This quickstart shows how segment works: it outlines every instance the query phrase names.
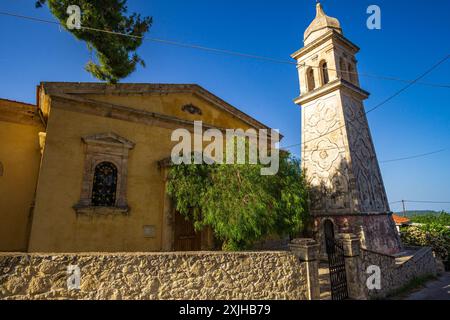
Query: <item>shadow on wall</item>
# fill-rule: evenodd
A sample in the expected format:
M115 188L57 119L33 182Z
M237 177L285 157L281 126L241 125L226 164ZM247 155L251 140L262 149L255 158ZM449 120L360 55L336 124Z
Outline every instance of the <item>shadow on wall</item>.
M376 174L368 175L371 171L352 167L351 163L341 158L339 152L329 160L330 154L325 150L311 151L311 159L306 172L310 190L310 211L312 216L311 235L321 246L321 257L325 251L324 226L327 221L333 223L333 231L336 236L341 233L352 233L360 237L362 247L382 253L393 254L400 252L402 248L401 242L391 215L382 183L378 178Z
M312 158L314 158L314 152L317 152L319 157L324 158L319 162L313 164L323 170L327 170L321 172L317 171L310 174L307 168L305 172L309 184L310 206L311 213L321 214L325 212L335 212L339 210L351 210L350 182L348 168L350 167L346 159L340 159L338 167L325 159L328 155L327 150L320 150L312 152Z

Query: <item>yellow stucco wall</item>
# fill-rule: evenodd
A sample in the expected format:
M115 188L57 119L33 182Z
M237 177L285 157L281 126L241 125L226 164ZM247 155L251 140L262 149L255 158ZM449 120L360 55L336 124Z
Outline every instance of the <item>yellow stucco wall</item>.
M0 178L0 251L26 251L27 247L29 214L33 202L40 161L40 153L38 133L44 129L37 125L15 123L7 121L0 121L0 161L3 167L3 174Z
M175 94L145 96L145 95L128 96L112 95L84 95L87 97L99 101L108 102L141 110L173 116L178 118L192 121L197 120L201 120L206 123L222 128L235 128L248 129L250 125L236 118L220 109L208 102L189 93L173 93ZM182 111L182 106L191 103L201 109L202 115L195 115Z
M169 141L173 129L154 124L150 125L137 122L121 120L79 112L74 112L61 107L66 102L52 101L50 107L45 148L36 197L36 203L31 233L29 251L34 252L55 252L106 251L110 252L129 251L159 251L163 249L162 234L165 190L164 173L158 168L158 161L170 156L172 146L176 143ZM113 132L135 143L135 147L129 152L127 194L128 204L131 209L128 215L83 216L77 215L73 207L80 199L85 157L85 145L80 138L106 132ZM162 96L158 95L118 96L93 95L89 98L144 110L167 114L188 120L200 120L219 127L248 129L250 125L198 97L190 94L175 93ZM192 103L202 109L203 114L194 116L181 110L182 105ZM143 225L151 225L156 227L156 238L144 238Z

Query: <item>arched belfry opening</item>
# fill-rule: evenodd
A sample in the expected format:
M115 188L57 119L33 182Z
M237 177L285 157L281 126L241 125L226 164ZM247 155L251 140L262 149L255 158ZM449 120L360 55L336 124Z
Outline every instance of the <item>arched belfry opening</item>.
M351 83L356 84L355 78L356 80L356 75L355 70L352 64L350 62L348 65L348 78Z
M307 80L307 87L308 91L313 91L315 88L315 84L314 71L312 67L308 68L306 72Z
M344 59L341 57L339 60L339 67L340 75L341 79L347 79L348 77L348 73L346 68Z
M326 61L322 61L320 65L320 66L322 85L325 85L329 83L329 79L328 66Z

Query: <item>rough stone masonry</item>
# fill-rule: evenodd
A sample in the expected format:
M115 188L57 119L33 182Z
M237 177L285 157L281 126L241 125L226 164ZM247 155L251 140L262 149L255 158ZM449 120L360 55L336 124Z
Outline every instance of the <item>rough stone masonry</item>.
M73 254L0 254L0 299L176 299L246 299L250 300L263 299L307 300L306 262L302 262L290 252L245 252L235 253L213 252L188 252L182 253ZM69 276L67 270L70 265L80 267L81 274L79 290L68 290L67 280Z

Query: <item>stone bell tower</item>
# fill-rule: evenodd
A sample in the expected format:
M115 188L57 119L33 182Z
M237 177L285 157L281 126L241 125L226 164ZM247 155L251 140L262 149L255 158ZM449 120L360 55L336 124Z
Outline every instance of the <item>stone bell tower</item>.
M312 187L311 198L311 211L314 218L314 234L324 250L325 235L336 235L340 233L354 233L360 237L362 246L370 250L386 253L398 253L401 249L401 243L393 221L366 117L364 110L363 101L368 98L369 93L360 88L355 55L360 50L357 46L344 37L339 21L326 15L323 10L321 3L316 4L316 16L304 34L304 47L291 55L297 62L301 95L294 100L302 109L302 166Z

